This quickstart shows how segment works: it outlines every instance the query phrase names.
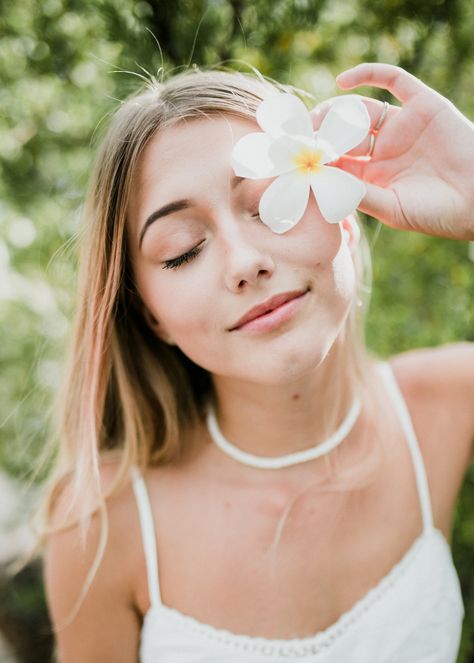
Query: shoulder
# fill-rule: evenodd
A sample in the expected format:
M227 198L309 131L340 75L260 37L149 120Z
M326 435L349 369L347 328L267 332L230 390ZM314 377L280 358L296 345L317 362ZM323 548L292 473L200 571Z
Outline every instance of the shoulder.
M397 376L406 389L434 397L459 400L459 406L465 405L470 407L470 411L474 419L474 408L472 408L474 400L474 343L463 342L432 348L424 348L402 353L391 358L390 362Z
M405 397L414 408L428 408L432 413L437 408L441 408L450 421L452 436L456 436L456 430L465 437L472 454L474 439L474 343L465 342L447 345L435 348L426 348L403 353L390 358L390 362Z
M474 343L467 342L446 345L435 348L425 348L399 354L391 358L390 362L401 389L413 414L420 417L424 414L434 425L444 423L447 427L448 438L454 445L459 439L459 444L464 445L469 459L474 450Z
M49 611L57 636L59 660L69 663L86 660L118 661L123 662L136 660L140 623L134 601L133 586L133 568L139 561L137 513L133 511L133 497L130 482L117 494L107 499L105 512L95 511L85 530L77 523L49 534L44 555L44 579ZM58 525L68 514L68 520L74 522L79 514L70 511L73 487L71 481L65 480L54 507L54 523ZM104 462L100 469L101 493L107 493L113 485L118 468L118 463ZM124 635L118 644L117 631Z

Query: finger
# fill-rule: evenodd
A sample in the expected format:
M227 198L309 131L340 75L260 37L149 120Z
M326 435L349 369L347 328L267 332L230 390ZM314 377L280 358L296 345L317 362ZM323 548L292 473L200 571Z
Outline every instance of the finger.
M393 228L410 229L401 212L397 197L393 191L366 182L366 194L357 209L375 218L385 224Z
M370 117L371 125L371 131L374 131L377 126L379 131L400 112L401 108L397 106L389 105L388 110L383 119L383 124L379 125L384 109L384 103L366 96L355 95L363 101L367 108ZM331 107L332 103L340 97L333 97L317 105L311 112L314 131L318 130L325 116ZM362 143L349 152L348 154L355 157L365 156L369 153L370 145L370 133Z
M363 63L342 73L336 77L336 83L342 89L352 89L359 86L366 85L388 90L393 95L400 101L404 103L417 94L430 88L414 76L399 67L393 65L377 63Z
M352 158L343 156L331 165L335 167L339 168L349 173L362 180L365 180L368 174L367 172L368 166L370 172L370 160L365 160Z
M355 97L360 100L366 105L371 121L371 125L375 126L380 116L381 110L383 107L383 102L367 97L360 95L341 95L327 99L317 105L310 111L313 119L313 126L314 130L318 130L327 113L335 101L341 98L341 96L349 97L350 96Z

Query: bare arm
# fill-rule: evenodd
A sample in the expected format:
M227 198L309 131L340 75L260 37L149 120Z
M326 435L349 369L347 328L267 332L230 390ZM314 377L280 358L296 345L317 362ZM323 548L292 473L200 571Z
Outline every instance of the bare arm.
M120 552L124 548L120 543L120 530L117 526L117 513L110 515L110 534L104 555L93 581L75 617L68 623L73 608L76 604L95 556L99 540L100 522L98 514L93 517L84 547L81 546L78 525L50 537L45 556L44 578L49 610L56 634L57 662L63 663L136 663L138 656L140 619L132 599L127 573ZM60 507L66 505L66 497L61 496Z

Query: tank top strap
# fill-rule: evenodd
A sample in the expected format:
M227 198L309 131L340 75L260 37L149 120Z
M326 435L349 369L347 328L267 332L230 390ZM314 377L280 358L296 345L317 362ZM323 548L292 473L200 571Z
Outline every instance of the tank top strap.
M161 603L158 568L155 531L153 517L148 493L145 481L137 466L131 466L130 472L138 510L142 535L143 545L146 563L149 595L151 606L155 606Z
M408 445L414 467L419 498L421 507L424 531L433 529L433 518L431 502L425 466L410 414L405 400L402 394L392 369L388 362L381 362L378 365L388 391L400 420Z

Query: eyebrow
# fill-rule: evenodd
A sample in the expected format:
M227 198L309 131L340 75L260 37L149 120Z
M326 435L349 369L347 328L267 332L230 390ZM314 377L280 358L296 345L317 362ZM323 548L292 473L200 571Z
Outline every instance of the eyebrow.
M144 236L147 230L157 219L162 218L170 214L187 209L188 209L196 204L192 199L181 199L169 203L154 211L146 220L140 232L138 244L139 249L141 249ZM245 178L237 176L234 176L231 181L231 190L235 189Z

